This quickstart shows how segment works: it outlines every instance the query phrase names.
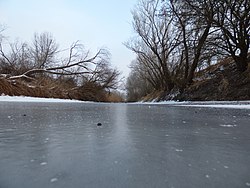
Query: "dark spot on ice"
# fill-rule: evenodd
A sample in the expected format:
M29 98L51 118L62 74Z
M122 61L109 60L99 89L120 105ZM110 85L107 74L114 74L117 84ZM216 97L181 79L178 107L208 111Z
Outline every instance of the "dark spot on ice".
M25 114L23 114L23 116L28 116Z
M102 126L102 123L97 123L97 126Z

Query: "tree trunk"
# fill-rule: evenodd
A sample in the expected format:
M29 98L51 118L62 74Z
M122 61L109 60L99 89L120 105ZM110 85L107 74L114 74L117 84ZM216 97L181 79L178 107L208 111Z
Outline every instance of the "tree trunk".
M237 69L241 72L243 72L247 70L248 66L248 57L247 48L244 48L239 55L239 56L234 55L233 58L237 66Z
M209 31L211 26L209 24L205 29L200 39L199 40L197 47L197 51L194 58L192 65L191 65L189 74L187 80L187 84L191 84L193 81L195 71L198 65L201 53L201 51L204 45L209 34Z

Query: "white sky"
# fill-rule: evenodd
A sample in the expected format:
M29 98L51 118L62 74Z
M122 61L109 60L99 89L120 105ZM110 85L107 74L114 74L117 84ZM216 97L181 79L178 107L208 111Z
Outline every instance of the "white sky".
M3 34L8 37L10 41L17 39L24 41L30 42L33 37L35 32L39 33L46 32L52 33L57 42L60 46L60 49L68 48L72 43L78 40L83 43L86 49L90 49L93 53L103 47L108 48L112 55L111 63L127 76L130 71L128 67L130 63L135 57L133 53L125 47L122 43L127 41L133 34L131 22L132 20L131 11L136 4L136 0L55 0L0 0L0 24L4 25L7 28Z

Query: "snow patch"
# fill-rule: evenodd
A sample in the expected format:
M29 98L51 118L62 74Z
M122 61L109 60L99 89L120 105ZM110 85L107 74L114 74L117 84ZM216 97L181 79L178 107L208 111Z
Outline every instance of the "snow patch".
M183 152L183 150L181 149L175 149L176 152Z
M53 178L49 181L52 183L53 183L57 181L59 180L57 178Z
M49 140L49 138L46 138L44 141L44 143L47 143Z
M237 125L226 124L222 124L219 126L224 127L231 128L232 127L236 127Z
M205 105L203 104L199 105L195 105L191 104L193 105L180 105L182 106L197 107L201 107L216 108L222 108L237 109L250 109L250 104L237 104L239 105L235 104L230 105L226 104L222 104L210 105Z
M132 104L136 104L155 105L170 105L175 106L192 107L199 107L216 108L220 108L239 109L250 109L250 101L186 101L178 102L180 101L175 101L169 100L171 101L167 101L155 102L154 101L148 102L143 102L129 103ZM249 113L248 115L250 115Z
M29 97L21 96L9 96L1 95L0 98L0 102L41 102L58 103L87 103L84 101L73 100L65 99L48 98Z
M43 162L39 164L42 166L47 165L47 162Z
M168 101L164 101L156 102L156 100L154 100L150 102L143 102L143 101L132 103L130 104L140 104L153 105L158 104L156 105L160 104L159 105L165 104L163 105L167 104L165 105L170 105L185 104L189 102L182 102L170 100Z

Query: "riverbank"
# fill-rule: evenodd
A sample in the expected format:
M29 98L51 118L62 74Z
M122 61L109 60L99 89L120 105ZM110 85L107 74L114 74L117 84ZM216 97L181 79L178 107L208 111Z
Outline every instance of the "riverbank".
M197 72L193 83L186 87L185 89L181 90L179 88L175 88L170 92L160 91L156 91L146 96L141 100L146 101L164 101L168 100L181 101L233 101L250 100L250 67L243 73L238 71L236 66L234 62L229 58L224 60L217 64L213 65L203 70Z
M35 80L31 81L19 80L20 79L14 80L10 80L0 75L0 95L15 96L25 96L29 97L48 98L66 99L73 100L87 101L102 102L122 102L124 99L119 94L119 93L107 91L101 87L92 83L87 83L82 86L76 86L69 82L57 81L47 78L42 78Z
M235 63L231 62L229 63L223 62L216 65L212 66L208 69L201 71L197 73L197 77L193 84L192 84L184 90L184 92L176 96L175 100L186 100L195 101L200 100L209 101L214 100L225 101L246 100L250 100L250 69L242 73L237 70Z

